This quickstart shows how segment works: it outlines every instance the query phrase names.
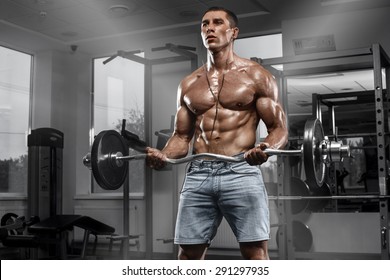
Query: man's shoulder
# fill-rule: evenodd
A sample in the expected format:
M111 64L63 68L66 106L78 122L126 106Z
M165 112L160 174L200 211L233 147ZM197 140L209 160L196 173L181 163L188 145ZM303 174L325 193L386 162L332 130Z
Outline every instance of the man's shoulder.
M252 60L240 57L239 56L237 66L239 71L245 71L252 79L257 80L272 76L270 72L257 62Z
M181 87L187 87L191 85L197 80L198 80L201 75L202 77L202 75L204 71L203 68L205 67L201 66L203 67L200 67L188 75L183 78L181 82Z

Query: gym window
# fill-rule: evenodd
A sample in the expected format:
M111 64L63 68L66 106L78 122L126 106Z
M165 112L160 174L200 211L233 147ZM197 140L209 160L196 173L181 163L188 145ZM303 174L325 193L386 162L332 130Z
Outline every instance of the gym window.
M5 47L0 46L0 144L0 193L27 193L27 173L28 158L27 137L31 124L30 110L32 66L32 55L28 54Z
M130 131L138 135L140 139L145 139L144 124L144 65L121 57L117 57L109 62L106 60L110 57L94 58L93 65L93 120L91 125L93 129L93 134L95 135L104 130L115 130L120 132L122 125L122 120L126 119L126 130ZM135 195L144 193L144 178L145 166L144 161L129 161L129 168L133 171L129 174L130 184L130 193ZM98 193L107 192L100 187L93 178L92 193ZM122 188L115 191L122 192Z
M282 33L267 35L237 39L234 44L235 52L240 56L249 59L253 57L264 59L281 57L283 56L282 49Z

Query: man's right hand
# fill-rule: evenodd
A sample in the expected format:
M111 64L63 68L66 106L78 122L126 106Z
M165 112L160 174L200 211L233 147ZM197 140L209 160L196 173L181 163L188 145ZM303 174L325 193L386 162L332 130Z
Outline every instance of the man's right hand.
M159 150L154 148L148 147L146 149L146 154L147 156L145 160L147 166L156 170L159 170L163 168L167 165L166 159L167 159L166 155L164 154Z
M269 156L263 151L270 146L269 143L261 142L254 148L253 148L245 153L244 156L244 157L248 163L248 164L253 165L260 165L265 162L267 161Z

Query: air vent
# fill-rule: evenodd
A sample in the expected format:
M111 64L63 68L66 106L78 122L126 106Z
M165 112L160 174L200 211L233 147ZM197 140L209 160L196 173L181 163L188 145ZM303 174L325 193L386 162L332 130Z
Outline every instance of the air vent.
M294 39L293 41L294 51L296 55L314 53L333 51L337 50L336 49L334 38L334 35L323 35L325 36L310 37L306 38Z

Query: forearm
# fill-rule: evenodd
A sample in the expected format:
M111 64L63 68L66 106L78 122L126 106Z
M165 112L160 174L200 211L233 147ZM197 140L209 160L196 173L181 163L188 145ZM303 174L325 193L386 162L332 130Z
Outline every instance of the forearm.
M191 139L187 137L180 136L176 134L173 134L173 135L168 141L166 145L162 150L162 153L168 158L176 159L178 158L182 158L186 156L189 150L189 146Z
M280 126L270 131L269 132L267 136L264 140L263 142L268 143L270 148L279 149L283 149L286 145L288 141L288 134L287 130L284 126Z

